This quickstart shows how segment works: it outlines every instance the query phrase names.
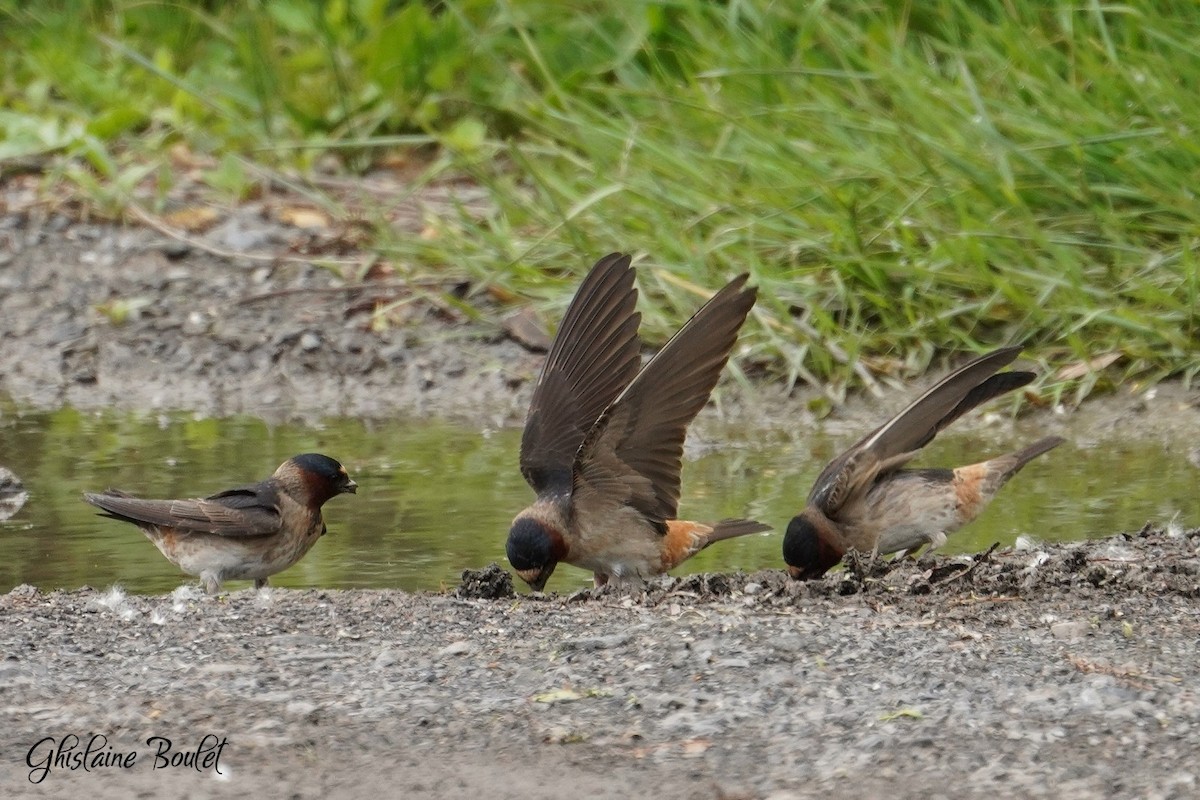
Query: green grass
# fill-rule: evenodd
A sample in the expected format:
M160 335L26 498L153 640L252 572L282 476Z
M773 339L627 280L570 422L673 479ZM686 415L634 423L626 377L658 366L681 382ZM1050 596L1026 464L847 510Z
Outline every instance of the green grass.
M486 190L495 210L482 216L465 210L431 219L430 237L401 235L377 224L373 246L407 275L450 275L537 298L556 316L585 266L612 249L642 253L647 338L660 341L698 306L697 287L711 288L747 269L763 289L738 364L788 380L824 384L832 397L875 374L920 371L937 353L1021 341L1051 367L1119 351L1123 357L1104 374L1050 389L1080 395L1120 380L1192 379L1200 369L1200 276L1194 251L1200 220L1194 185L1200 176L1200 6L1188 1L1133 4L962 0L788 3L759 0L571 3L466 0L420 3L371 1L170 4L121 1L0 5L0 164L43 171L49 183L77 193L103 212L118 214L133 191L150 183L160 204L174 185L169 150L180 143L220 164L206 175L215 192L238 196L256 179L245 163L303 174L332 157L348 175L364 171L399 153L428 161L415 186L466 175Z

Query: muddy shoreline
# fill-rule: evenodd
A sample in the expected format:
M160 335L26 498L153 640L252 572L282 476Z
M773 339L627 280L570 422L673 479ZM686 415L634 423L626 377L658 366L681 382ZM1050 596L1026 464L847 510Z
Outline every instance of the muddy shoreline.
M498 576L479 576L463 596L380 591L243 591L213 599L189 595L119 597L106 589L48 593L21 586L0 598L0 697L8 724L0 735L0 791L6 796L270 796L356 798L371 791L415 797L655 796L663 798L954 797L1192 797L1199 791L1194 756L1200 744L1196 642L1200 627L1200 535L1147 531L1089 542L994 553L980 562L943 558L833 575L808 587L786 581L781 571L668 579L642 595L506 596ZM0 391L22 407L192 412L309 421L331 416L444 418L482 429L520 423L541 356L506 336L498 322L467 322L417 297L407 322L370 330L370 309L395 293L344 287L329 272L301 262L221 257L150 230L80 222L61 215L0 214ZM1165 457L1188 457L1200 444L1200 392L1171 381L1150 389L1129 386L1075 408L1023 413L1019 427L1069 436L1080 458L1105 458L1111 443L1134 437L1161 442ZM745 391L728 381L695 426L703 440L727 424L746 430L784 430L799 437L816 425L848 441L911 398L911 388L880 398L858 397L819 422L808 409L812 394L767 384ZM35 788L26 759L35 741L103 733L115 750L138 750L136 768L53 772ZM196 746L205 734L228 738L221 774L153 769L150 735ZM264 221L204 233L215 248L257 242L267 254L287 249L290 234ZM1007 424L1000 415L972 415L962 428Z
M7 796L29 795L29 748L45 736L104 734L114 749L137 751L139 762L129 770L52 771L37 788L38 795L122 797L138 792L202 797L286 790L289 797L354 797L372 791L438 798L477 792L496 798L654 794L666 798L954 797L1194 797L1200 720L1195 642L1200 630L1200 532L1143 531L1108 540L880 567L869 565L804 586L776 571L665 579L637 596L591 591L568 597L507 597L502 580L474 578L461 593L502 595L492 598L379 591L243 591L212 599L186 590L150 598L89 590L43 593L21 586L0 598L0 645L8 655L0 670L6 709L0 789ZM195 749L206 734L228 739L220 766L224 772L152 769L151 735Z
M250 245L244 258L219 256L147 228L79 222L58 214L0 213L0 392L21 407L47 409L64 406L137 412L188 411L201 416L254 415L273 422L313 422L325 417L444 419L483 429L520 424L543 355L506 335L503 321L520 308L484 305L487 320L470 322L392 280L352 287L294 254L297 233L270 221L269 209L251 204L211 231L192 238L221 252L240 244ZM1121 437L1152 438L1169 446L1200 445L1200 390L1171 380L1154 387L1128 386L1071 408L1024 412L1038 427L1063 432L1083 446ZM716 403L698 417L697 428L734 420L741 428L801 432L818 425L853 438L904 403L921 384L947 368L939 363L927 379L915 379L877 396L857 395L821 420L811 410L817 390L759 382L748 390L728 379L718 387ZM403 319L372 328L372 311L394 301L405 301ZM987 426L989 418L973 415L955 425L959 429ZM9 189L7 206L17 208L16 190Z

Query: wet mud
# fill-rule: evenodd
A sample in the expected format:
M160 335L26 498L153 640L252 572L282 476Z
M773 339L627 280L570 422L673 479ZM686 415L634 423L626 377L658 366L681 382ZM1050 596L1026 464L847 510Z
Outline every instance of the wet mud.
M497 798L570 796L696 798L934 797L1192 797L1197 790L1194 754L1200 745L1200 671L1194 651L1200 628L1200 532L1146 530L1080 544L1016 549L951 559L857 564L812 583L796 583L779 571L666 578L633 595L602 588L564 596L511 596L500 568L470 572L452 594L417 594L389 591L246 590L211 599L187 587L157 598L94 590L43 593L23 586L0 598L0 677L6 712L0 792L29 797L29 749L44 737L105 735L110 747L139 753L132 769L51 770L36 790L49 796L124 797L136 792L197 797L285 792L290 797L356 797L372 791L423 798L480 793ZM219 770L153 769L152 735L195 750L209 734L227 740Z

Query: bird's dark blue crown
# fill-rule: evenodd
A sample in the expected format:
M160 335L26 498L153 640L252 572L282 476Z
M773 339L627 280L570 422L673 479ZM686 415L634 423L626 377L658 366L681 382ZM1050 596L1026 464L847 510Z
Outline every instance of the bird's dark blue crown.
M541 568L553 561L552 542L549 534L541 523L528 517L521 517L514 522L510 530L506 545L506 551L508 559L513 568L519 571Z
M783 544L783 557L786 564L804 569L817 567L821 558L819 546L819 538L816 528L807 520L800 516L796 516L791 520L785 533Z
M293 457L292 462L302 469L332 481L336 481L345 477L345 470L339 462L322 454L308 453Z

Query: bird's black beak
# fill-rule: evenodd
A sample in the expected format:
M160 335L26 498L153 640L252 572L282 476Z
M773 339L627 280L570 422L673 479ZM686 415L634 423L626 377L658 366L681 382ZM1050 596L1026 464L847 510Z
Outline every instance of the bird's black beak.
M351 480L347 480L340 489L340 493L356 493L358 485L355 481Z
M553 562L540 568L518 571L518 576L527 583L533 591L542 592L546 583L553 573L557 562Z

